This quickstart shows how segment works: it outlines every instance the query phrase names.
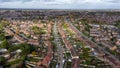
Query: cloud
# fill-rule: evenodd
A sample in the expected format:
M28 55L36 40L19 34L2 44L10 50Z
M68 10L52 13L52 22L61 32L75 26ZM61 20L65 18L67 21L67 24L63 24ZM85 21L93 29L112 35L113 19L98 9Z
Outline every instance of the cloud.
M102 1L113 3L120 3L120 0L104 0Z
M52 5L59 5L62 4L60 5L67 4L72 4L76 1L72 0L55 0L53 1L45 2L45 4Z
M0 0L0 2L16 2L17 1L26 2L33 1L31 0Z
M106 9L110 9L113 8L111 9L115 8L120 9L120 5L118 4L120 4L120 0L0 0L0 8L46 8L53 9L51 8L66 9L87 9L85 8L90 9L104 9L102 8Z
M47 2L56 1L54 0L0 0L0 2L13 2L17 1L24 2L36 1L41 2Z

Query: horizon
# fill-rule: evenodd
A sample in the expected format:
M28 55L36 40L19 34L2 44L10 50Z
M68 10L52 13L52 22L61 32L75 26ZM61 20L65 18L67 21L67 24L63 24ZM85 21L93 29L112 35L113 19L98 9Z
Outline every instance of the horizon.
M20 8L25 9L120 9L120 5L118 4L120 4L120 0L115 1L117 0L95 0L97 1L91 0L76 0L78 1L74 0L63 0L65 1L59 0L0 0L0 8L5 8L10 9L8 8L22 9Z
M120 9L70 9L66 8L68 9L64 9L52 8L0 8L0 10L114 10L112 11L117 10L119 11Z

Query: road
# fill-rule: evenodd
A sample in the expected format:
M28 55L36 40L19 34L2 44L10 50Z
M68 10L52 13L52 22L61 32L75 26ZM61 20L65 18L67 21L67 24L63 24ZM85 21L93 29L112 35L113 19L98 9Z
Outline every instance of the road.
M70 52L72 59L72 68L79 68L80 58L79 60L79 55L78 55L73 47L69 41L70 40L67 40L66 36L67 37L63 29L62 28L62 23L58 23L58 30L64 43L65 43L67 49L71 51Z
M57 23L56 21L53 27L53 31L55 40L56 45L57 43L58 52L57 50L59 58L58 61L59 65L58 63L58 68L63 68L64 64L64 55L63 54L64 50L62 46L61 45L61 41L59 40L61 40L59 35L58 34Z
M107 56L104 56L107 61L108 59L109 63L110 64L115 68L120 68L120 61L113 55L108 52L103 48L98 45L92 41L84 35L81 33L83 32L81 32L74 26L73 25L70 21L68 23L71 28L79 35L77 36L81 36L80 37L83 41L84 42L91 47L95 49L96 53L100 54L101 53L107 54Z

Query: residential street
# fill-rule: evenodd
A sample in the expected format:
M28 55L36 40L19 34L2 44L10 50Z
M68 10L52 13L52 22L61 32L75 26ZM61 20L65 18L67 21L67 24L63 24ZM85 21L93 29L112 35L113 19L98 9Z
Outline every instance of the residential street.
M69 24L74 31L76 31L76 32L86 44L95 49L96 53L100 53L99 52L107 55L108 56L104 56L104 60L105 59L109 61L109 65L110 64L115 68L119 68L120 66L120 61L113 55L108 52L103 48L98 45L92 41L84 35L81 33L83 32L81 32L74 26L73 25L70 21Z
M64 60L65 61L63 57L64 57L64 53L63 55L64 50L60 41L60 38L58 34L57 26L57 22L55 22L53 29L54 34L55 42L57 45L57 49L59 50L57 50L59 58L58 56L58 68L63 68L64 64Z

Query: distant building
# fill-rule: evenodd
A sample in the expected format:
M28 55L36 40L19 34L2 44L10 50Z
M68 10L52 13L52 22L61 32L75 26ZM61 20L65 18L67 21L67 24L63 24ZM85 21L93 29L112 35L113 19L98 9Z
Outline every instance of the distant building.
M29 39L28 42L28 44L35 45L39 45L39 40Z
M14 38L21 43L23 43L27 42L27 40L18 35L17 36L15 33Z

